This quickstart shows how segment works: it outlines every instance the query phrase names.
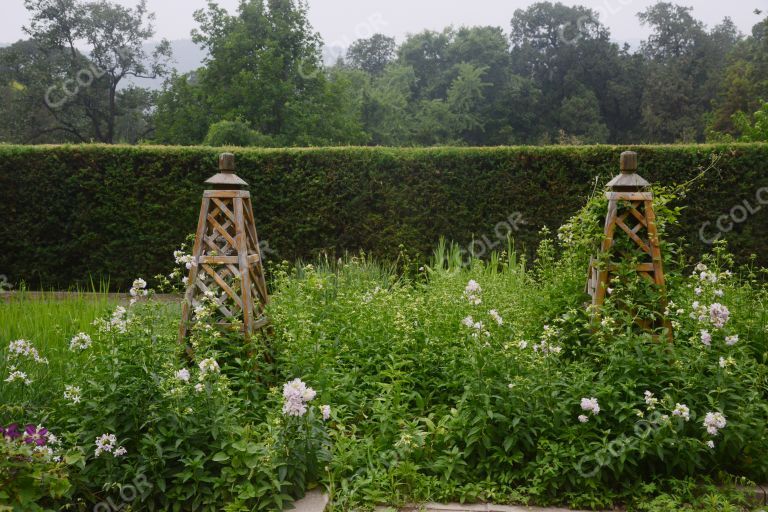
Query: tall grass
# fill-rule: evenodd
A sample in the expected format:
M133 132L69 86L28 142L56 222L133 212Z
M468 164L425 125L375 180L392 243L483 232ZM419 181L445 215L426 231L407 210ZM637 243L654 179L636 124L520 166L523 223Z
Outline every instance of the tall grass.
M0 380L0 403L20 402L22 398L34 400L46 392L46 384L52 377L60 374L69 355L68 346L72 337L79 332L91 333L94 329L93 324L94 320L105 315L118 304L118 298L103 291L92 293L77 291L65 294L46 292L32 294L24 290L0 300ZM9 374L9 361L7 357L9 342L19 339L25 339L31 341L44 357L48 358L48 364L26 364L24 370L35 384L34 386L22 386L15 384L7 384L4 380Z

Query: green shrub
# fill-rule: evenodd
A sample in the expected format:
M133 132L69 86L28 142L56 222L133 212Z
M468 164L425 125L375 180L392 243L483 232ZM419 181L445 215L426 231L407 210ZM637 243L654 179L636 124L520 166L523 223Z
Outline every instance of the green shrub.
M275 145L274 141L270 136L262 134L257 131L252 129L249 124L241 120L229 121L224 120L211 125L203 143L209 146L238 146L242 147L253 146L269 147Z
M236 149L238 174L250 183L258 229L266 259L314 258L320 250L339 255L361 249L382 259L395 259L404 245L413 257L424 260L442 235L468 248L473 239L476 254L485 247L499 249L495 228L512 217L517 248L530 254L537 245L542 226L554 229L579 209L592 190L617 173L619 152L629 148L609 146L573 147L430 148L426 149L368 148ZM172 250L195 229L204 181L216 171L219 150L211 148L149 147L77 145L73 146L0 146L0 201L5 215L0 227L0 272L14 282L25 280L35 285L64 287L88 280L88 274L110 276L112 286L126 289L137 275L151 276L166 271ZM681 224L669 233L669 237L686 236L688 253L695 255L710 249L700 238L703 222L705 238L715 238L718 218L724 216L730 248L742 262L753 253L766 265L768 218L756 195L768 185L768 144L737 144L727 145L638 146L640 174L657 184L668 185L690 180L719 153L717 168L708 173L682 201ZM739 224L728 220L731 210L747 201L748 220Z

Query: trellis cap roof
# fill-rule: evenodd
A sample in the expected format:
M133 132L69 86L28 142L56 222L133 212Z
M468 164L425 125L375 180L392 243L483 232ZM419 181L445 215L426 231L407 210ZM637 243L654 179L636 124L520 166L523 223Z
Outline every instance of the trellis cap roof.
M221 153L219 160L219 173L205 181L206 184L213 185L219 188L232 188L236 189L242 187L247 187L249 184L234 173L235 167L235 158L233 153Z
M638 168L637 157L637 153L632 151L626 151L621 154L620 161L620 165L621 173L612 179L606 186L606 189L618 191L638 191L650 187L650 183L635 172Z

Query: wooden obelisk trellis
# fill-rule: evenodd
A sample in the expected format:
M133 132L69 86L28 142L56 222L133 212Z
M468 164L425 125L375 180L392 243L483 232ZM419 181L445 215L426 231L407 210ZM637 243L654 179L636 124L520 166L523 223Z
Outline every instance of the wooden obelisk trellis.
M654 283L659 289L663 302L659 305L662 312L666 306L664 295L665 283L662 258L653 203L653 194L650 190L650 184L636 173L638 162L636 153L630 151L620 154L620 173L606 185L606 197L609 201L604 230L604 236L600 248L601 256L591 261L586 291L591 295L595 313L599 315L599 309L604 304L610 281L618 267L610 261L614 251L615 236L622 233L632 241L636 250L632 254L638 257L636 268L638 274ZM667 329L667 335L671 340L671 327L668 321L664 320L661 325ZM638 321L643 328L649 330L660 326Z
M269 299L266 285L250 196L246 182L234 174L234 154L225 153L220 156L219 173L206 181L213 189L204 191L196 234L192 252L192 260L185 297L182 307L182 316L178 340L183 343L194 318L194 312L204 294L212 292L221 319L217 324L223 328L239 327L246 338L269 323L263 311Z

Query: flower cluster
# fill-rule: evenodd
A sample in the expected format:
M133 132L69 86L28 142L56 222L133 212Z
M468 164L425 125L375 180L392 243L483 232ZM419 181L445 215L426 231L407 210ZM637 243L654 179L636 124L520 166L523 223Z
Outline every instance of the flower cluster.
M464 295L470 303L474 305L478 305L482 303L482 300L480 296L482 292L480 285L474 280L470 280L466 286L464 291Z
M4 381L8 383L12 383L16 381L20 381L27 385L31 384L31 380L25 372L18 370L12 365L9 369L10 371L9 376Z
M177 250L173 253L176 264L182 265L183 264L188 270L192 268L192 266L194 259L191 254L185 254L182 250Z
M685 421L689 421L690 417L690 411L687 405L683 404L677 403L672 413L673 416L678 416L685 420Z
M147 284L145 280L141 278L138 278L133 281L132 286L129 292L131 296L130 304L132 305L137 301L139 297L143 297L148 295Z
M323 420L327 422L330 418L331 416L331 409L329 405L322 405L320 408Z
M19 340L11 341L8 350L9 358L19 358L24 357L32 359L37 363L48 364L48 359L40 356L37 350L29 340L20 339Z
M649 411L655 409L655 407L658 403L658 398L656 398L652 392L648 390L647 389L644 393L644 400L646 404Z
M714 436L718 435L719 430L725 428L727 422L725 417L722 413L718 412L708 412L705 417L703 424L707 431L710 435Z
M81 401L81 389L79 386L69 385L65 385L64 398L70 401L75 404L80 403Z
M599 415L600 409L599 404L597 398L587 398L585 397L581 399L580 406L582 410L590 413L595 416ZM585 423L589 421L589 416L581 414L578 419L581 423Z
M103 434L95 440L96 449L94 453L97 458L104 452L112 454L114 458L120 457L126 454L127 450L121 446L117 446L117 440L115 434Z
M729 309L725 306L719 303L712 303L709 309L710 319L711 323L717 328L722 328L728 320L730 314Z
M472 335L473 337L477 337L481 333L490 338L490 332L485 329L483 322L479 321L475 321L472 316L467 316L461 322L464 326L473 330Z
M32 447L35 452L59 462L60 457L53 457L54 453L50 445L55 445L60 443L56 436L51 433L44 426L30 424L26 425L23 431L19 429L19 425L14 423L4 427L0 426L0 439L10 442L18 442Z
M87 334L81 332L74 336L70 341L70 350L74 351L78 350L82 351L88 349L92 345L92 341L91 337Z
M202 380L209 374L215 374L220 373L220 369L219 365L215 359L211 358L208 358L201 361L198 365L200 372L200 380ZM178 377L178 371L177 374Z
M126 308L122 306L117 306L109 320L98 319L93 322L93 325L97 326L100 332L105 333L114 331L120 333L126 333L129 324L128 313Z
M494 321L500 326L503 325L503 320L497 310L493 309L489 311L489 314Z
M554 328L548 325L544 325L540 343L532 345L534 352L544 355L555 354L560 354L563 348L552 341L559 336L559 332Z
M284 415L299 417L303 416L307 411L307 403L315 398L316 393L312 388L307 386L304 382L297 378L285 384L283 388L283 395L284 401L282 411ZM330 414L330 408L328 408L328 414Z

